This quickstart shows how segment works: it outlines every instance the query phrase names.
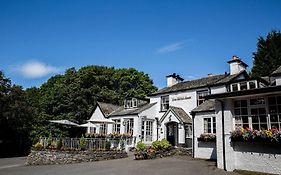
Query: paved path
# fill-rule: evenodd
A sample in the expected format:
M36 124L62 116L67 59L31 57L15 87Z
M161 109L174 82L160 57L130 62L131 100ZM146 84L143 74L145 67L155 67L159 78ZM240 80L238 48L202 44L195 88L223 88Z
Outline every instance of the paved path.
M34 166L22 166L8 167L0 169L0 175L65 175L63 174L70 175L182 175L180 174L189 175L236 175L235 173L227 172L216 168L214 162L201 160L196 160L189 157L177 156L179 157L169 157L160 159L148 160L141 160L139 161L135 160L131 157L123 159L113 160L94 162L74 164L62 165L56 165ZM1 162L4 160L0 160L0 166L2 166ZM12 165L15 162L11 161ZM7 162L5 166L8 166Z

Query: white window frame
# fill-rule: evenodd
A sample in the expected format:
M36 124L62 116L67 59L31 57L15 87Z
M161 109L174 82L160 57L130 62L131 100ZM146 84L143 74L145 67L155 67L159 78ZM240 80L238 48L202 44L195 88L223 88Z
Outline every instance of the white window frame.
M197 106L199 106L201 104L205 101L205 97L204 99L205 96L209 95L209 91L206 89L205 90L201 90L196 92L197 98Z
M100 128L99 133L101 134L105 134L106 136L107 132L107 124L100 124Z
M208 117L204 117L203 120L203 133L217 134L216 133L216 118L215 116L212 116ZM211 120L210 121L209 123L207 120ZM205 122L206 121L207 121L207 122L207 126ZM210 127L209 129L209 125L210 123ZM209 131L210 128L210 133Z
M169 95L164 95L166 96L161 96L161 102L160 107L161 109L159 110L163 111L167 111L169 108L169 103L170 99L169 101Z
M121 119L114 119L112 120L116 123L113 124L113 130L112 128L113 132L114 133L120 134L121 130Z
M257 87L257 81L255 80L251 80L253 81L245 81L231 84L230 86L231 92L235 92L233 89L233 85L237 85L237 90L235 91L241 91L241 85L242 83L246 83L247 85L247 89L245 89L243 90L256 89ZM254 88L250 88L250 83L254 83L255 85L255 87Z
M134 129L134 118L127 118L125 119L124 120L124 133L127 134L133 135Z

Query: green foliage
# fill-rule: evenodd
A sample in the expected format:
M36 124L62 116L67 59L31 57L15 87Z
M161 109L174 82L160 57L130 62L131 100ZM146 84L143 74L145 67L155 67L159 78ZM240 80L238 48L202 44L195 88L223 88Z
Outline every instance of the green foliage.
M56 147L56 149L60 150L62 146L62 139L58 139L60 140L57 140Z
M124 97L131 96L136 96L143 97L155 91L157 89L153 85L152 81L147 74L140 72L133 68L125 69L116 69L112 67L96 66L85 66L78 70L74 68L67 69L64 75L57 75L52 77L38 89L28 89L28 93L31 95L30 100L30 106L34 107L35 114L34 117L35 120L32 132L32 136L47 136L49 131L51 130L54 136L62 135L63 136L79 137L85 132L83 129L64 126L59 129L58 125L49 123L48 120L66 119L80 123L82 123L89 119L95 105L98 101L122 105Z
M162 141L157 140L157 141L152 142L152 148L157 151L162 150L166 150L172 147L172 145L165 139L160 140Z
M43 149L43 145L39 142L38 142L34 145L33 146L34 148L39 150L42 149Z
M269 33L268 33L266 38L260 37L259 37L257 45L257 51L253 53L253 59L254 59L252 71L252 76L254 77L258 77L267 76L269 75L281 65L281 34L279 30L278 32L274 30Z
M137 151L142 151L146 150L146 145L141 141L139 141L136 146Z
M83 135L82 136L79 141L79 147L81 150L85 150L86 146L86 141Z
M108 139L105 143L105 150L108 150L106 151L110 150L111 146L111 143Z

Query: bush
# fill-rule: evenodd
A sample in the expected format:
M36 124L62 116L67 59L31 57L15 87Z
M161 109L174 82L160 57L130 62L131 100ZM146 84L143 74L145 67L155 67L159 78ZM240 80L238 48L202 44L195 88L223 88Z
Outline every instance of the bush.
M56 149L60 150L62 146L62 139L59 139L56 144Z
M165 139L160 140L162 141L157 140L157 141L152 142L152 148L157 151L162 150L166 150L172 147L172 145Z
M111 146L111 142L110 141L106 141L105 146L105 150L108 151L110 150Z
M79 141L79 147L81 150L85 150L86 146L86 141L83 135L82 136Z
M146 145L141 141L139 141L136 146L137 151L142 151L146 150Z
M39 142L38 142L34 145L33 146L34 148L39 150L42 149L43 149L43 145Z

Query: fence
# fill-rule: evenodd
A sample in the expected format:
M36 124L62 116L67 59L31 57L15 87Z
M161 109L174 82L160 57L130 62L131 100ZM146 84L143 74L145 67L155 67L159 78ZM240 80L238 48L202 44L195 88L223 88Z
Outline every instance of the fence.
M120 149L122 150L126 148L124 147L132 147L135 145L136 139L137 138L134 137L130 138L84 138L85 142L85 149L88 150L103 150L107 149L108 146L110 146L110 149ZM45 148L49 146L51 142L56 143L58 143L59 140L61 140L63 149L64 148L71 149L77 149L81 148L80 145L80 138L51 138L53 139L47 138L42 138L41 137L40 142L43 146Z

